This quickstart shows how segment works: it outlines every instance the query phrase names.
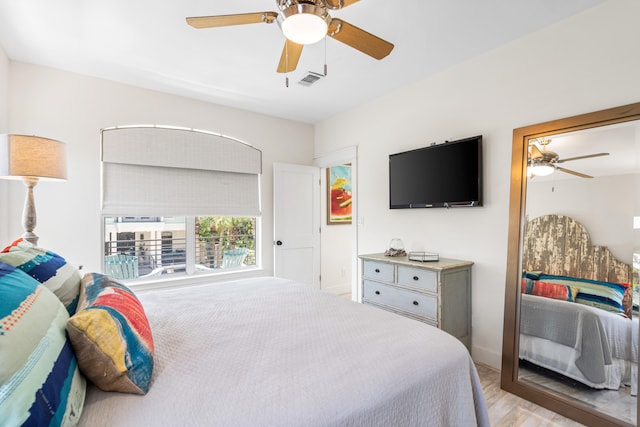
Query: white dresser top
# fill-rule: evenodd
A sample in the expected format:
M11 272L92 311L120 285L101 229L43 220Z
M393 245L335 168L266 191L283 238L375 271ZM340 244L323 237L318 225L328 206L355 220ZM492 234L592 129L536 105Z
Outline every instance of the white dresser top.
M369 254L359 255L360 259L382 262L394 263L423 268L427 268L440 271L457 268L471 266L474 262L447 258L441 258L437 261L427 261L423 262L417 261L410 261L407 256L392 257L384 255L384 253L378 253L376 254Z

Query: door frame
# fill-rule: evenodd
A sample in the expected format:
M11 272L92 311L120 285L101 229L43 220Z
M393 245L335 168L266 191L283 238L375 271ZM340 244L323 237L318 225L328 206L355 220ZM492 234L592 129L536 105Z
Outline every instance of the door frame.
M351 278L352 300L360 302L362 298L360 284L360 272L358 256L358 234L359 218L358 214L357 179L358 175L357 160L357 146L352 146L328 153L315 156L313 160L314 166L325 168L350 163L352 175L352 201L351 254ZM321 273L322 271L322 260L321 262ZM321 246L322 244L322 235L321 237Z

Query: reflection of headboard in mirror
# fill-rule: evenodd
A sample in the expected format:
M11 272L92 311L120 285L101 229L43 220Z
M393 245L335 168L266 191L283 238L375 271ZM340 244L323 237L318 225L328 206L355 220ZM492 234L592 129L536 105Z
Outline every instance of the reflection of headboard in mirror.
M522 269L529 271L542 271L547 274L567 276L618 283L630 283L632 276L632 266L614 257L606 246L593 245L585 228L582 224L570 217L552 214L539 217L527 222L525 230Z

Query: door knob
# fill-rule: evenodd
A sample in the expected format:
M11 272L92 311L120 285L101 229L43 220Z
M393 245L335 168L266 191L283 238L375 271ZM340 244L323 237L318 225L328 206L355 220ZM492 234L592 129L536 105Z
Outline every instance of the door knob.
M277 246L281 246L283 243L282 241L278 240L277 239L276 244Z

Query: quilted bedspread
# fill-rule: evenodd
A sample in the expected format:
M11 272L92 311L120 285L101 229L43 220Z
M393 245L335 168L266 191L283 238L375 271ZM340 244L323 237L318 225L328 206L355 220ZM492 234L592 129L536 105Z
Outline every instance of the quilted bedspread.
M458 340L434 327L375 308L334 296L288 280L266 277L138 294L148 316L155 342L155 368L149 393L143 396L101 391L90 385L80 426L149 426L455 426L489 425L477 373L467 350Z
M637 387L636 371L638 359L638 318L632 320L615 313L582 304L537 296L523 294L521 308L521 335L520 358L524 359L582 382L593 388L606 388L617 390L622 384L630 384L632 388L631 394L635 395ZM535 341L530 337L542 339Z

